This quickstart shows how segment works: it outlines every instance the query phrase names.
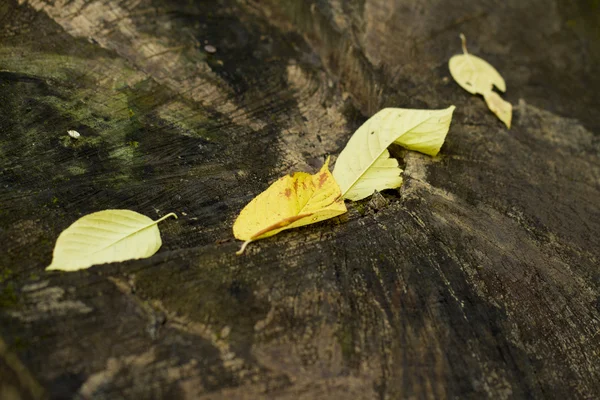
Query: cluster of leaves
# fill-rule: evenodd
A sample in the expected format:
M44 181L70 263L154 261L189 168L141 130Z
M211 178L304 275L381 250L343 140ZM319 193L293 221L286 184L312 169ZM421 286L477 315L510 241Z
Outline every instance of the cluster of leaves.
M380 190L397 188L402 185L401 171L398 161L390 156L388 147L394 143L411 150L434 156L438 154L448 132L455 106L439 110L423 110L392 108L383 109L366 121L353 135L338 157L333 174L329 170L329 157L318 173L314 174L299 172L280 178L245 206L233 225L234 236L244 242L238 254L242 253L250 242L272 236L284 230L311 224L338 216L347 212L344 200L357 201L365 198ZM47 269L72 271L86 268L97 264L149 257L158 251L162 243L157 223L176 214L171 213L155 221L131 210L105 210L82 217L60 234L55 246L52 263ZM450 72L458 84L472 94L481 94L491 110L510 128L513 107L492 90L494 85L503 92L506 88L504 81L498 72L487 62L467 53L464 37L461 33L464 54L453 56L449 62Z
M302 172L282 177L254 199L243 209L233 227L234 237L245 241L239 253L243 252L247 244L255 240L271 236L281 231L325 220L347 212L343 199L356 201L369 196L376 191L396 188L402 185L401 170L397 160L390 157L388 148L393 142L410 149L434 156L439 152L449 129L454 106L442 110L420 110L393 108L388 108L381 110L363 124L353 135L337 159L333 175L328 171L329 158L319 173L312 175Z

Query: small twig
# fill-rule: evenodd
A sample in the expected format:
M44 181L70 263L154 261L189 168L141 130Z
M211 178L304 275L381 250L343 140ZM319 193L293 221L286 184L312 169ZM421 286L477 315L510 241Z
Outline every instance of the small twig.
M459 37L460 37L462 44L462 49L464 54L467 59L468 62L474 71L475 71L475 67L470 58L470 56L468 52L466 42L466 38L464 34L462 33L460 33Z

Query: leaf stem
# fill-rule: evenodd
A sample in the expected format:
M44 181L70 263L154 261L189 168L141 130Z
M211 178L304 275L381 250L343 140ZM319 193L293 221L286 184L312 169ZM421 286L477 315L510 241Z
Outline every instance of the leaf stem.
M462 44L463 53L468 56L469 54L467 50L466 42L466 38L464 34L462 33L460 33L459 36L461 40Z
M470 56L467 50L466 39L465 35L462 33L460 33L459 36L461 40L462 45L462 49L465 56L473 71L475 71L475 67L470 58Z
M173 212L172 212L168 214L153 222L156 224L157 224L162 221L170 217L175 217L173 218L178 219L177 215Z
M242 255L244 252L248 244L252 242L254 240L246 240L242 245L242 246L239 251L236 252L236 255Z

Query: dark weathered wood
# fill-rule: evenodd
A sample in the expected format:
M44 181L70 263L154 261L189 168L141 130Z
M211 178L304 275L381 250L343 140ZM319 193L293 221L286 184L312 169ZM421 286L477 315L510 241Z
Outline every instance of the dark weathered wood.
M88 1L6 0L0 1L0 399L255 399L431 399L596 398L600 396L600 172L598 132L600 128L600 12L596 2L559 0L450 2L390 0ZM381 107L438 108L457 105L447 142L436 159L393 148L405 167L403 188L383 193L390 205L374 211L366 200L350 204L348 215L251 244L244 256L236 256L230 227L243 205L285 172L317 170L327 154L337 155L355 128ZM154 218L175 211L180 219L161 223L164 246L154 257L72 273L45 273L57 235L81 215L107 208L130 208ZM470 50L496 66L508 83L506 98L516 107L511 131L488 111L482 98L469 95L450 79L446 60L460 51L459 32L465 32ZM83 135L77 142L66 135L73 128Z

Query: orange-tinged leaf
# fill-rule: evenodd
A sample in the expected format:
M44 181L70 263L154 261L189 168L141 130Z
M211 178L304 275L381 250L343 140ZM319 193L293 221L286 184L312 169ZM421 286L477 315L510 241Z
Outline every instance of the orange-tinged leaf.
M322 221L342 214L347 211L341 195L341 190L328 169L329 157L320 171L314 175L303 172L296 173L282 177L275 182L266 190L253 199L240 213L233 226L233 230L235 238L246 241L239 253L243 252L246 245L252 241L272 236L283 230L289 229Z

